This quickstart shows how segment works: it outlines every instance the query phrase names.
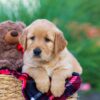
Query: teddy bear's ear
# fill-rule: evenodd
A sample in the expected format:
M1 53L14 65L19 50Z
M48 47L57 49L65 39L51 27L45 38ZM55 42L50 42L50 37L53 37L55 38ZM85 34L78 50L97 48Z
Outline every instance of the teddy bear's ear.
M19 42L22 46L24 49L25 51L27 47L27 30L25 28L22 33L19 37Z
M54 49L54 51L55 55L59 53L66 47L67 43L68 42L64 39L63 34L64 33L59 33L58 31L55 35L55 41L54 46L55 44Z

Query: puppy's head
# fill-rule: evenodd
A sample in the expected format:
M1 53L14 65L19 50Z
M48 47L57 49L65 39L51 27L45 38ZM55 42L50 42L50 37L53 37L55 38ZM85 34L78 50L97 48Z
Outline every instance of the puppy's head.
M43 19L39 20L37 20L34 22L23 31L23 33L20 38L20 42L24 48L25 49L25 53L26 51L32 59L42 61L47 61L51 60L54 56L58 54L64 49L66 45L66 41L63 36L62 32L52 23L47 20Z

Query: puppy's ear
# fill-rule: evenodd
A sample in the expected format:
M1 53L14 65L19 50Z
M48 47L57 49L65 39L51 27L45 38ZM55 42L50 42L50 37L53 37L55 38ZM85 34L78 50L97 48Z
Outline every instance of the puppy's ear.
M22 46L24 49L25 51L27 47L27 30L25 28L22 33L19 37L19 42Z
M66 47L67 43L67 42L64 38L62 33L56 33L55 38L55 42L54 51L55 55L59 53Z

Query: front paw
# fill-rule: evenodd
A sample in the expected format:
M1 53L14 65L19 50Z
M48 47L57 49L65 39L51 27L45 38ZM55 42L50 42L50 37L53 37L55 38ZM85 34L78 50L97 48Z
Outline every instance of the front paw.
M65 85L64 82L52 82L51 88L51 92L55 97L59 97L63 94L65 89Z
M49 91L50 85L50 80L48 79L40 79L36 81L36 86L39 91L43 93L47 93Z

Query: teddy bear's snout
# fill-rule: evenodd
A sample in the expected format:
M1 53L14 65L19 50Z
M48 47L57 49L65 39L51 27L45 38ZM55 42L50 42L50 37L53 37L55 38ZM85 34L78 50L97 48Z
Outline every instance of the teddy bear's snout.
M7 32L5 36L5 41L10 44L17 44L18 42L18 38L19 34L16 30L12 30L12 31Z
M18 32L17 31L13 31L10 33L12 37L17 37L18 36Z

